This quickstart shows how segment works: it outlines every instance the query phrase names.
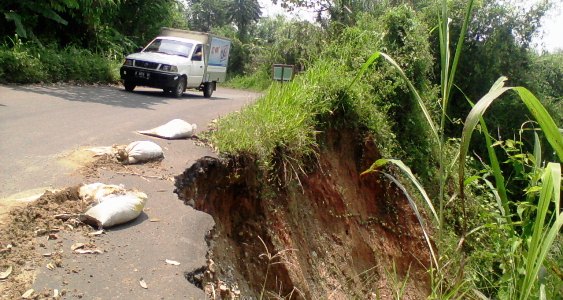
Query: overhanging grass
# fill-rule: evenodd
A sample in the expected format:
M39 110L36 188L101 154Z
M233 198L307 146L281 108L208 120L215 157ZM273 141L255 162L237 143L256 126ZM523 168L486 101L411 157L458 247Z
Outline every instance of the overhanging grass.
M316 146L315 133L316 135L317 115L332 111L335 98L329 95L334 93L324 88L332 78L343 78L341 74L336 74L337 68L326 61L316 65L291 83L275 83L267 90L265 95L254 104L243 109L239 112L220 119L218 123L218 130L212 137L213 143L224 153L233 155L247 153L255 154L262 158L268 159L277 147L282 147L287 151L298 157L308 154ZM333 85L332 90L340 88Z

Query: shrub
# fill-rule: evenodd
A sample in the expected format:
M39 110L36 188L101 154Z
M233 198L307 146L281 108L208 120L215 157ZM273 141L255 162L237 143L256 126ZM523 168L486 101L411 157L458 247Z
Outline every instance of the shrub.
M79 49L72 47L68 47L64 49L58 49L54 47L41 47L31 44L24 44L16 40L11 47L7 45L0 46L0 82L11 83L66 82L72 81L73 82L92 83L99 82L106 83L115 82L119 79L118 68L121 61L108 59L100 55L94 54L87 50Z

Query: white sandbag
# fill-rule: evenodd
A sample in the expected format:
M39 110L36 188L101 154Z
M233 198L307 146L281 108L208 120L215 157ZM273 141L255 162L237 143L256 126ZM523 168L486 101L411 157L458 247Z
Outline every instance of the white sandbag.
M123 155L120 155L120 158L123 162L131 164L153 160L163 158L163 151L161 147L155 143L150 141L137 141L129 144L125 149Z
M169 139L177 139L188 138L195 134L195 130L197 129L197 124L190 124L183 120L179 119L175 119L161 126L148 130L142 131L138 131L138 133L153 136Z
M142 212L147 200L147 195L141 192L133 191L128 191L124 194L118 195L108 195L102 198L99 203L86 211L84 215L85 215L96 220L99 227L105 228L128 222L138 217Z
M88 201L92 201L101 202L106 196L111 195L121 195L127 192L123 185L107 185L99 182L95 183L83 185L79 188L79 197L84 200Z

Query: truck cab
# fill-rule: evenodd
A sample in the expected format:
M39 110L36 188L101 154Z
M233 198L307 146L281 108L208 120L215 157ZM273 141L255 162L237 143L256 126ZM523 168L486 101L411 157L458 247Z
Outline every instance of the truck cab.
M163 28L160 35L154 39L139 52L127 56L123 65L120 70L120 75L126 91L133 91L136 86L145 86L161 88L165 93L169 93L180 98L187 88L203 91L204 97L210 98L216 87L216 83L225 81L230 45L230 41L205 33L166 28Z

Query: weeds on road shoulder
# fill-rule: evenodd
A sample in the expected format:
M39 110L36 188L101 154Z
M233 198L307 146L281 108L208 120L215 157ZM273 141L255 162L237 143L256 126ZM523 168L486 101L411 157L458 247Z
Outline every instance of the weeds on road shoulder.
M243 89L257 91L264 91L268 89L274 82L271 77L271 74L270 74L261 70L257 72L249 75L238 75L229 79L225 84L225 86L238 89Z
M8 42L0 46L0 82L5 83L41 83L64 82L95 83L114 83L118 81L119 77L119 67L121 64L121 60L117 58L108 58L91 52L87 50L70 47L62 49L51 47L42 47L29 43L24 43L16 37Z

